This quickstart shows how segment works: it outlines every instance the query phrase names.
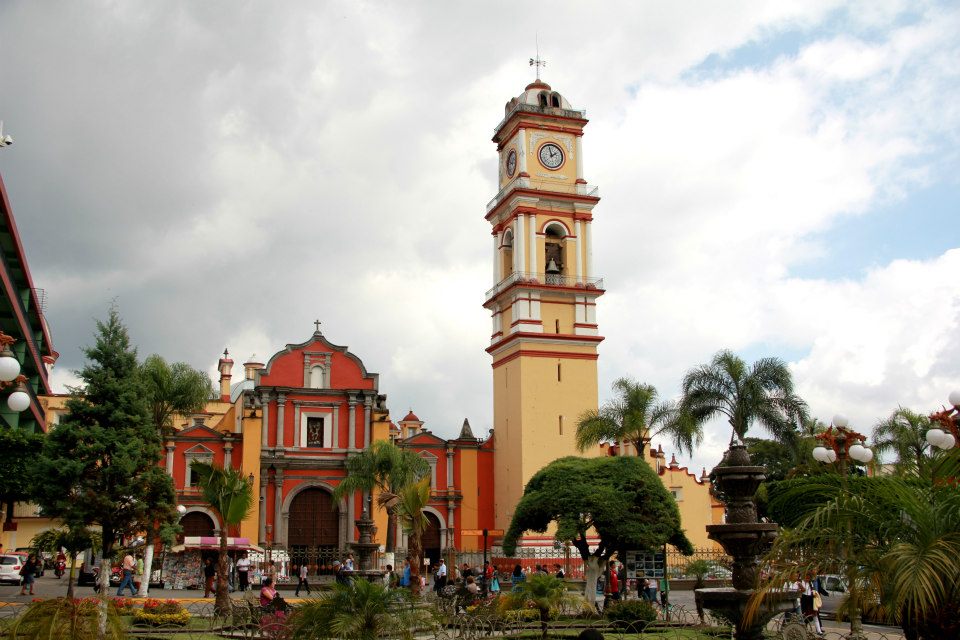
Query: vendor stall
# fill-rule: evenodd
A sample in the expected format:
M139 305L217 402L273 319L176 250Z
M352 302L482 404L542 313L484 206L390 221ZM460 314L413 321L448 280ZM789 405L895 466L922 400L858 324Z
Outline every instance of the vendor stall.
M216 562L220 548L220 539L212 536L186 536L183 543L168 549L163 559L162 579L166 588L177 589L186 589L203 588L202 568L205 558L210 557ZM235 557L245 551L252 562L260 562L264 557L264 550L250 542L248 538L228 537L227 542L228 555Z

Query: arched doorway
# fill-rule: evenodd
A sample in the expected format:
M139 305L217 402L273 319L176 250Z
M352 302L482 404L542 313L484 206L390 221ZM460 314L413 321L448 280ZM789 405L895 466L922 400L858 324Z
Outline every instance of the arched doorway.
M438 563L442 553L441 539L441 526L439 520L435 514L425 511L424 513L429 523L427 528L422 537L422 542L423 554L425 558L429 558L431 571Z
M205 536L209 537L215 535L215 524L212 518L205 513L196 511L185 514L180 520L180 524L182 528L182 535L186 537Z
M329 492L321 488L311 487L300 492L293 498L289 510L287 541L291 564L298 566L304 563L311 567L311 572L329 572L332 568L332 561L337 559L339 546L339 512L335 505Z

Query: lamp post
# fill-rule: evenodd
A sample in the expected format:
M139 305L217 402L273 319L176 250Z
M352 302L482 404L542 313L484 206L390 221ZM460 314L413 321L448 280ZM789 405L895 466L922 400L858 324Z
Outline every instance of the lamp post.
M948 399L952 408L933 413L929 416L931 423L936 425L926 432L926 440L931 446L946 450L955 447L960 440L960 390L954 390L949 395Z
M863 445L866 439L862 434L848 428L849 420L844 416L840 414L834 416L831 427L826 431L815 436L821 444L813 449L813 455L816 460L826 464L839 463L839 470L843 492L848 493L848 463L850 459L864 463L870 462L874 456L873 451ZM857 601L857 593L856 572L850 560L850 544L853 536L852 523L848 518L846 525L846 539L842 541L842 554L850 596L850 635L848 636L851 640L863 638L862 618Z
M29 408L31 399L26 386L27 378L21 374L21 364L10 347L16 342L14 338L0 331L0 388L5 388L14 384L14 390L7 399L7 405L11 410L19 413Z

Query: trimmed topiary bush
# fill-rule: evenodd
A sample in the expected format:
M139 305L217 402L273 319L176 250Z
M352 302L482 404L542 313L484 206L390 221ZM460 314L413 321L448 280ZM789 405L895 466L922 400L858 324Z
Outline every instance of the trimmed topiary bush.
M647 625L656 620L657 614L652 605L647 600L625 600L611 604L604 612L606 618L620 628L626 629L630 633L641 632Z

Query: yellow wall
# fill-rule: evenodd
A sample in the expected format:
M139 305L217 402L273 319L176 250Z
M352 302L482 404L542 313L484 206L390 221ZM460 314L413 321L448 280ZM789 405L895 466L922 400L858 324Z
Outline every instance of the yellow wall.
M462 501L456 512L459 520L456 524L457 529L480 529L479 516L478 468L478 450L470 448L463 448L460 453L460 484L459 488L463 497ZM461 545L464 550L478 550L481 546L482 539L475 536L462 536Z
M240 537L246 537L255 543L259 542L259 521L260 471L261 417L254 418L244 417L242 421L242 440L243 444L242 461L243 469L254 476L253 488L254 506L247 518L243 520L240 526ZM242 394L238 399L237 411L243 411L242 402Z

